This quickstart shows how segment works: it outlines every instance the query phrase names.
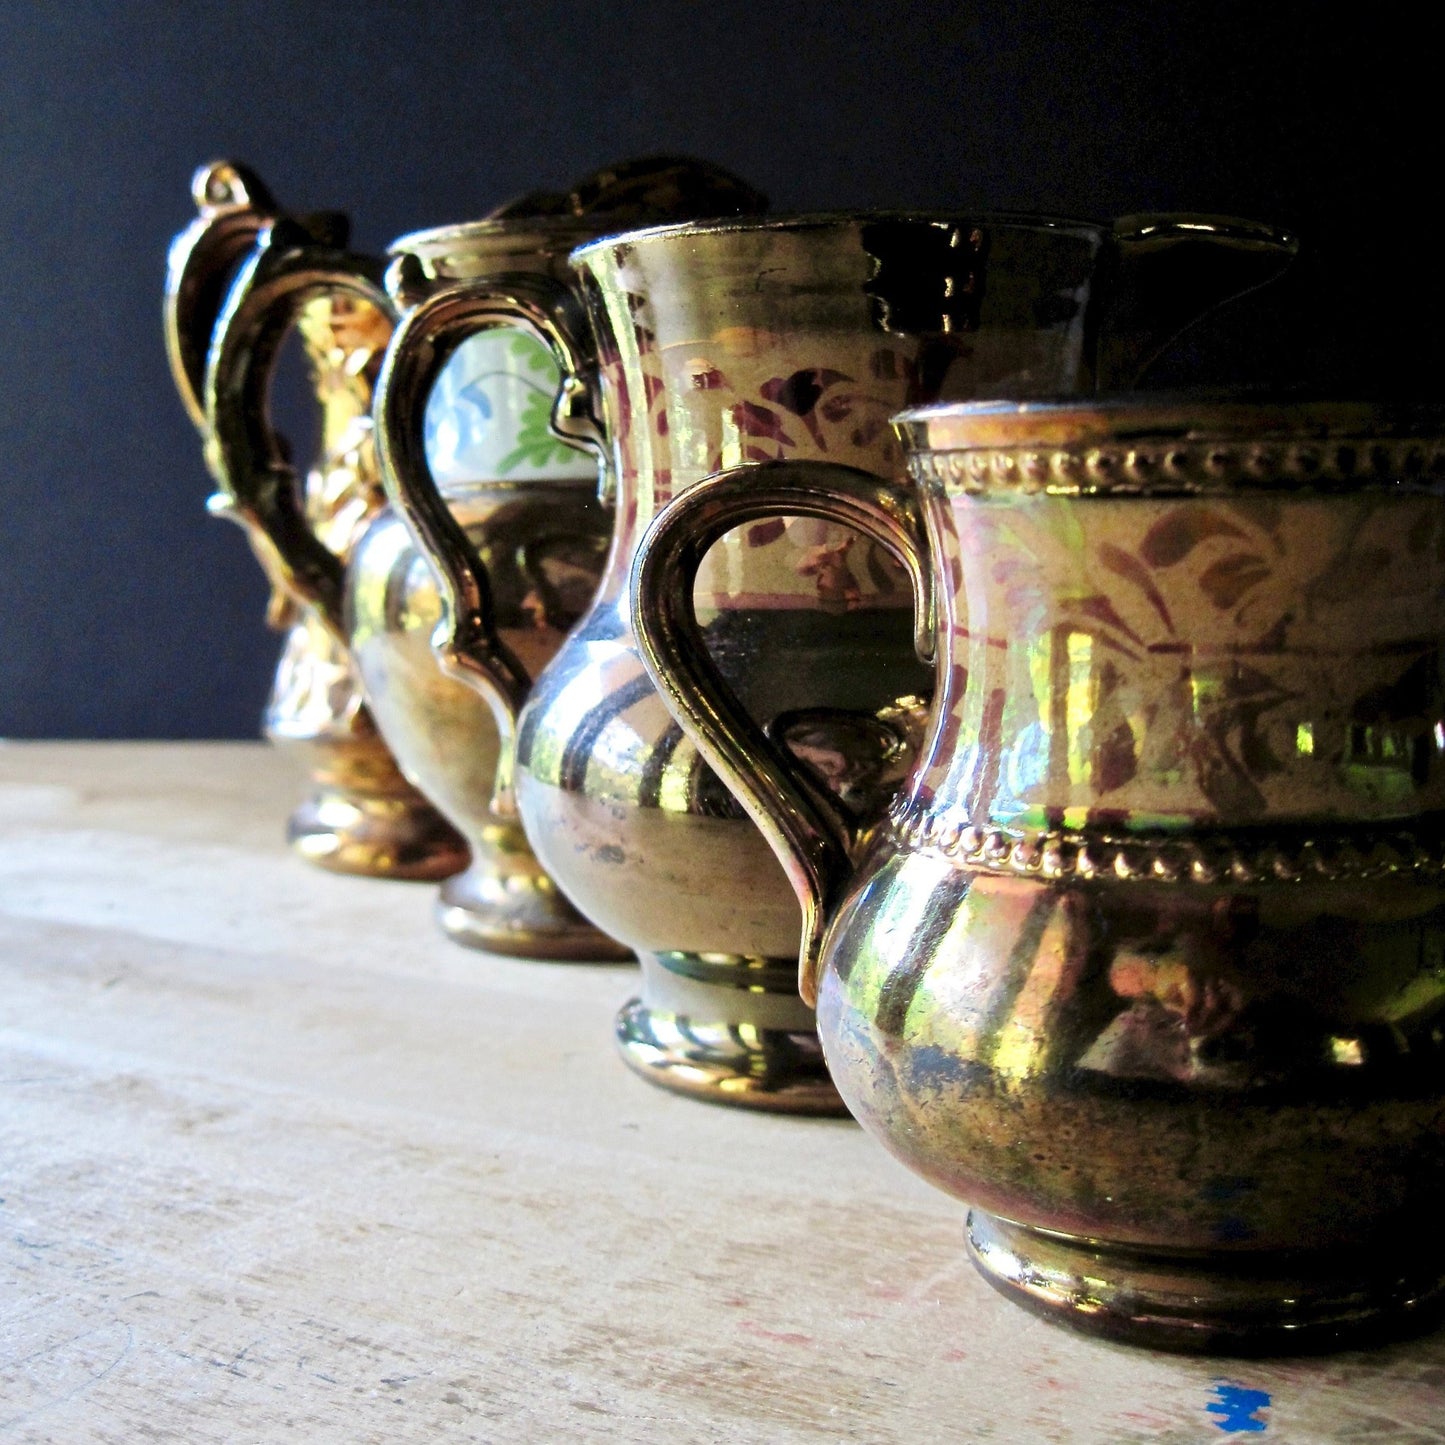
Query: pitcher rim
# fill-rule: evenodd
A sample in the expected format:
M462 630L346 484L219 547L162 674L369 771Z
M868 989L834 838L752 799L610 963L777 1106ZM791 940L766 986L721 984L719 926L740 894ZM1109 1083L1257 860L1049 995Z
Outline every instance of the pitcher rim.
M603 234L594 218L590 225L585 217L558 216L547 217L481 218L471 221L450 223L408 232L387 244L386 255L393 257L406 254L429 253L454 248L460 243L476 244L481 242L504 241L512 245L523 243L531 236L549 242L569 243L569 249Z
M636 245L673 237L775 231L841 230L869 223L907 222L951 229L967 225L1006 227L1102 236L1115 235L1142 241L1156 232L1193 232L1218 235L1271 247L1294 255L1299 242L1292 232L1275 224L1234 215L1187 211L1137 212L1104 219L1049 214L1027 210L991 210L987 208L924 208L846 210L718 217L661 222L599 234L578 245L568 259L574 267L586 262L594 252L620 244Z
M575 247L568 260L575 266L588 260L592 253L617 245L634 245L681 236L768 232L840 231L872 222L907 222L951 229L964 225L992 225L1097 235L1109 234L1115 222L1029 212L961 208L956 210L938 209L899 209L811 212L754 216L720 217L662 223L601 234Z
M1019 401L995 400L937 403L900 412L891 423L909 455L910 474L918 481L972 494L1150 495L1253 490L1445 489L1445 404L1424 401L1257 394L1160 392Z

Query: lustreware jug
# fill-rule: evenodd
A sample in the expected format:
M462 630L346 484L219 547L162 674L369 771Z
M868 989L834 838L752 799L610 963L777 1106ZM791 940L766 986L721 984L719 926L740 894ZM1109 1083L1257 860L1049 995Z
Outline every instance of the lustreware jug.
M901 417L923 516L872 477L847 469L723 475L692 488L652 524L634 563L633 620L648 669L683 727L773 843L805 907L802 995L814 999L826 1059L851 1110L902 1162L969 1204L968 1247L986 1278L1020 1302L1085 1329L1175 1348L1290 1349L1384 1332L1431 1313L1445 1275L1445 687L1445 407L1147 399L926 408ZM837 807L729 688L705 647L689 600L701 557L730 528L785 513L849 521L892 548L914 576L936 659L937 690L924 745L893 805L860 818Z
M1137 218L1110 224L962 214L833 216L669 226L606 238L574 252L591 331L478 285L427 302L403 319L378 388L377 413L386 484L426 545L452 597L450 652L517 727L516 800L533 847L579 910L640 955L643 992L618 1018L618 1038L626 1061L656 1083L719 1102L798 1112L842 1112L819 1051L811 1012L795 994L797 904L766 844L667 714L639 660L631 622L630 563L642 531L661 506L723 467L770 463L843 463L902 483L902 454L887 419L905 405L945 397L1080 390L1134 374L1186 321L1279 271L1294 250L1290 238L1253 223L1197 217ZM471 550L430 522L439 509L415 439L391 404L423 386L436 341L505 318L529 325L555 348L567 381L558 424L604 435L618 486L616 531L596 602L527 694L491 637L485 569ZM758 717L814 765L818 783L862 813L898 785L916 740L930 678L914 656L906 579L884 549L837 526L773 517L727 538L707 561L698 586L710 644ZM585 414L600 376L601 417Z
M538 863L512 810L492 808L494 777L511 773L505 745L482 697L440 670L429 643L440 612L436 580L392 508L379 509L341 546L309 522L266 411L266 396L281 337L314 304L359 309L393 323L396 301L382 286L383 261L352 255L295 225L277 224L262 235L231 289L211 351L206 400L223 487L275 554L278 575L325 622L360 674L369 705L402 768L468 839L473 864L443 885L437 912L442 927L455 940L494 952L559 959L625 959L630 953L578 915ZM547 426L560 375L549 351L527 332L492 330L441 356L427 384L392 400L403 407L441 475L446 518L487 559L494 616L510 656L525 670L539 670L592 599L612 521L598 497L596 456L560 443ZM408 235L390 248L402 260L391 280L407 305L466 278L569 298L560 275L570 248L610 228L669 215L759 208L763 199L725 172L695 161L653 157L597 172L566 194L534 193L479 222Z
M467 866L463 839L403 776L373 723L346 653L315 615L289 594L263 539L246 529L273 589L267 621L287 635L262 727L272 743L305 760L313 790L288 821L288 837L301 856L335 871L424 880L443 879ZM319 458L304 484L304 504L313 525L341 550L383 503L369 425L372 386L392 324L381 312L343 297L317 296L301 310L297 326L321 414ZM283 215L263 183L246 166L221 161L198 169L191 184L199 215L170 248L165 296L165 332L173 379L189 414L210 451L204 396L207 357L229 282L258 237ZM345 244L345 218L327 215L294 219L293 226L333 245ZM210 500L213 514L233 516L223 492Z

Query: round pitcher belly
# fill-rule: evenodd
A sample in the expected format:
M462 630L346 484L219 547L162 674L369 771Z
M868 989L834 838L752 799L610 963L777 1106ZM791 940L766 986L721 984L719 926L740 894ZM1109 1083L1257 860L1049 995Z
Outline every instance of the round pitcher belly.
M818 1010L819 1033L841 1092L860 1121L909 1166L973 1207L968 1233L974 1260L990 1281L1025 1304L1087 1328L1168 1347L1274 1349L1399 1325L1439 1298L1445 1267L1436 1221L1445 1193L1445 1049L1438 1021L1445 985L1440 955L1445 896L1439 888L1405 884L1263 886L1249 890L1141 883L1060 884L972 871L939 854L878 852L831 930Z
M650 779L670 769L685 779L701 767L691 745L679 738L659 700L650 693L625 711L635 743L651 735L649 754L659 765L641 768L645 800L598 795L540 780L526 766L518 769L517 798L524 824L552 876L584 915L634 948L642 964L642 993L619 1014L615 1034L624 1060L651 1082L710 1101L788 1112L836 1114L845 1112L829 1078L816 1037L813 1014L797 995L798 903L777 861L752 823L719 795L717 815L673 811L653 798Z
M583 912L642 952L794 956L794 976L799 905L774 855L746 817L702 817L593 797L542 782L522 771L517 784L519 808L529 835L538 839L555 877ZM796 993L796 975L790 981L790 991Z
M387 510L376 519L357 549L350 574L348 601L352 656L363 679L376 721L405 771L467 838L472 865L446 881L437 900L437 922L454 941L492 953L558 960L621 961L631 954L584 919L560 892L529 847L518 820L491 811L492 794L501 751L500 735L488 705L475 690L443 673L430 644L441 610L435 579L399 518ZM584 490L534 485L520 504L528 507L526 537L534 555L553 534L585 540L593 502ZM518 498L505 487L474 486L453 498L454 509L484 543L508 506L518 511ZM508 631L515 648L539 667L561 632L538 625ZM553 515L544 525L534 517Z
M516 791L523 823L548 871L585 916L636 950L643 964L642 996L620 1015L616 1031L625 1061L655 1083L713 1101L790 1112L844 1114L818 1046L812 1012L797 996L798 902L785 874L760 832L703 762L656 695L615 612L602 607L585 622L539 679L519 725ZM752 662L745 679L760 710L776 720L802 716L818 757L829 727L851 726L919 680L905 612L843 620L792 614L729 618L712 634L722 650ZM800 709L800 702L821 699L829 708ZM845 721L837 704L845 698L854 704ZM834 632L831 649L820 645L826 627Z

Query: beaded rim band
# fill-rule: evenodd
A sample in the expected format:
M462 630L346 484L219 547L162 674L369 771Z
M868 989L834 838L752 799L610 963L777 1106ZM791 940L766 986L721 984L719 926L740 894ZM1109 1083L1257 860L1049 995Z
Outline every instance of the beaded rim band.
M1362 437L1252 439L1148 438L1104 445L984 448L961 450L917 450L908 458L913 480L971 494L1144 495L1194 494L1259 489L1380 490L1445 488L1445 437Z
M1114 881L1233 885L1312 882L1335 883L1395 878L1423 882L1445 882L1445 827L1438 823L1427 831L1377 826L1310 834L1282 830L1259 839L1225 831L1212 835L1120 835L1069 830L1024 830L972 825L955 817L941 817L896 800L889 813L891 839L902 849L937 851L977 871L1058 881Z

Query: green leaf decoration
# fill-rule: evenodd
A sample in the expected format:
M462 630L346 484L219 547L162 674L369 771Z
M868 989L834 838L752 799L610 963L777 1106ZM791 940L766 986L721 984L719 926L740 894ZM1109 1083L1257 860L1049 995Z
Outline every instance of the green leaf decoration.
M563 443L553 435L549 426L553 397L539 390L528 395L521 414L516 445L497 464L499 472L505 477L523 463L536 470L551 466L567 466L576 461L574 449Z
M512 357L521 362L529 371L540 372L549 371L555 375L557 371L555 361L546 347L536 338L527 332L516 330L511 336L509 342L509 351Z

